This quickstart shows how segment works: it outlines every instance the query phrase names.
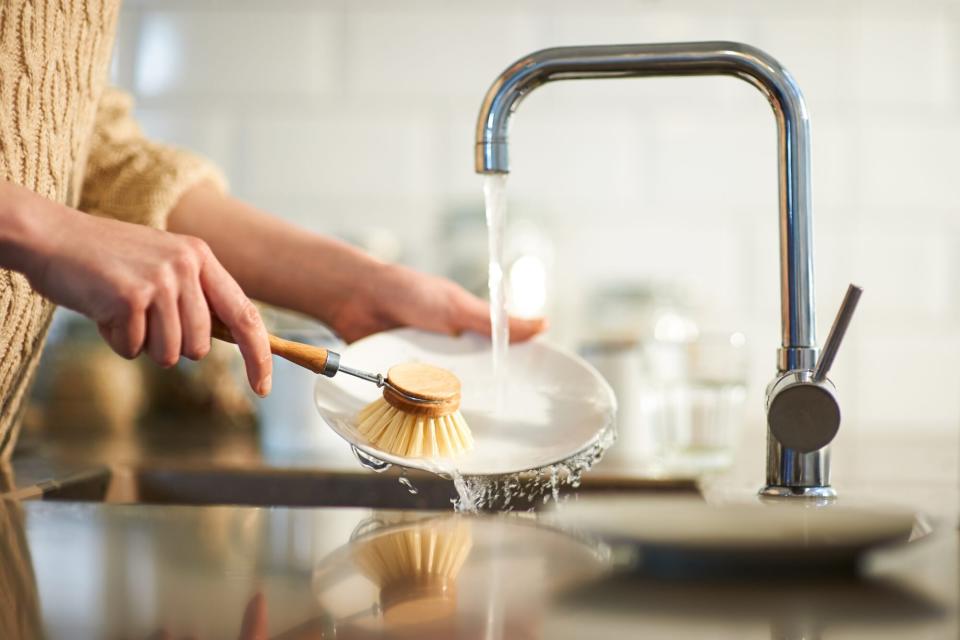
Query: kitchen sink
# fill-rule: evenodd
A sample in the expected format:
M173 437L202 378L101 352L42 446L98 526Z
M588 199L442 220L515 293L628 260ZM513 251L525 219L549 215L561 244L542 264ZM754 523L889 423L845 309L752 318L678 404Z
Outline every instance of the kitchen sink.
M41 492L44 500L89 500L116 503L203 505L229 504L234 505L301 507L357 507L389 509L450 510L457 494L451 481L431 474L409 472L404 475L394 468L380 474L362 470L281 469L268 467L186 466L178 467L166 464L159 466L105 467L47 487ZM558 495L605 493L698 493L694 481L632 478L591 473L585 475L579 488L561 487ZM532 501L527 498L515 498L509 503L493 504L488 508L495 510L510 507L523 510L544 504L541 493ZM531 478L520 480L513 492L532 486Z
M31 499L179 505L232 505L294 507L353 507L387 509L450 510L457 495L451 480L420 471L408 471L404 477L396 466L380 474L366 469L350 456L320 458L312 453L291 455L275 452L266 456L257 432L234 429L218 429L202 423L146 425L128 437L74 431L21 438L13 463L17 498ZM577 494L646 494L683 493L700 495L694 478L660 478L640 476L645 470L641 465L607 457L583 475L579 488L559 487L559 496ZM534 501L527 497L534 482L543 483L547 478L522 477L510 487L514 500L488 506L492 511L507 508L522 510L543 505L543 492L534 491Z

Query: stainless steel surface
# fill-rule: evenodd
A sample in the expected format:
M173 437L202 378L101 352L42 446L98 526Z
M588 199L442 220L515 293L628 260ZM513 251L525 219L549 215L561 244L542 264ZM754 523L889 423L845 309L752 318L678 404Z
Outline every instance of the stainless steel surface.
M767 419L770 433L783 446L802 453L807 454L827 446L837 434L841 420L841 413L834 386L830 380L814 381L812 371L793 371L780 377L767 393ZM802 482L791 486L808 486Z
M860 287L850 283L845 295L840 308L829 333L819 358L812 378L814 382L820 382L826 379L849 325L863 291Z
M863 290L850 284L815 369L789 372L780 377L768 390L767 403L768 424L772 437L779 445L774 473L768 475L768 484L774 487L764 495L779 493L775 488L784 484L791 488L829 485L829 468L819 468L821 460L814 455L804 460L798 456L810 454L828 445L835 437L841 423L841 412L834 385L827 377ZM811 468L810 474L795 474L790 478L791 466L795 468L797 463L806 464ZM786 450L800 453L784 454Z
M778 495L785 497L805 497L810 494L805 489L818 488L830 488L831 472L830 466L831 454L829 447L806 453L783 446L768 429L767 445L766 486L760 490L760 494L769 496Z
M274 446L254 431L232 426L221 428L199 421L144 425L127 436L115 433L49 434L41 440L29 433L20 442L19 454L6 474L0 464L0 494L13 497L151 504L284 506L293 507L356 507L450 511L457 494L452 481L430 473L393 469L375 474L360 464L344 441L311 449L307 444L296 449L299 438L287 446ZM558 498L565 499L572 494L610 493L636 495L698 495L696 481L689 477L652 477L633 462L617 466L604 460L582 478L580 487L558 486ZM519 511L544 507L543 497L553 489L532 474L511 480L511 488L498 499L490 498L489 510L512 508ZM5 475L11 478L5 487L1 481Z
M830 487L829 445L837 434L841 421L841 410L834 385L826 376L832 365L862 292L861 288L851 284L842 302L820 359L815 368L788 372L771 384L767 391L768 449L766 486L760 491L761 495L789 497L825 497L815 489L824 489L822 493L829 497L836 496L836 491Z
M799 497L828 500L832 502L836 497L836 492L831 486L813 486L809 487L791 486L771 485L761 490L761 496L775 498L782 498Z
M345 373L352 376L375 383L379 387L384 386L385 380L382 374L375 374L359 370L343 365L339 365L339 372Z
M281 506L288 507L353 507L450 511L458 496L453 481L430 473L392 469L377 474L360 467L352 470L251 468L244 469L194 464L190 465L163 463L95 470L85 475L68 477L58 483L47 482L15 495L25 498L41 497L45 500L74 500L148 504ZM638 497L648 495L699 496L693 481L634 479L599 473L585 476L575 490L566 485L556 487L556 500L565 500L574 495L614 494ZM524 511L548 508L554 503L543 499L552 496L552 489L531 473L511 480L511 491L487 498L482 511Z
M524 97L540 85L557 80L670 76L729 75L752 83L768 100L775 116L778 138L779 217L781 316L781 344L778 354L779 375L769 387L782 395L768 394L767 407L775 412L768 436L767 492L796 496L810 493L799 488L829 486L829 453L822 449L834 437L840 421L834 388L824 380L794 380L782 385L784 378L797 372L813 372L817 357L813 279L812 224L810 189L810 142L808 116L802 93L791 75L773 57L749 45L733 42L691 42L685 43L586 46L553 48L535 52L514 62L493 82L482 103L476 127L475 170L480 173L505 173L509 172L508 135L511 117ZM829 367L835 352L823 363Z

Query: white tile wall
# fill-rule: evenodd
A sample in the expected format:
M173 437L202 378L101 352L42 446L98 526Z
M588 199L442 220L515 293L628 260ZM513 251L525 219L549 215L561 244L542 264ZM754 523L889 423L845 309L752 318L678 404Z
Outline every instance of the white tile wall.
M276 117L269 115L250 119L245 130L244 189L247 193L322 197L326 195L341 196L376 195L403 198L422 196L434 192L435 176L431 166L433 129L425 118L381 109L331 109L317 113L315 117Z
M901 6L884 9L864 9L856 33L856 84L859 101L869 101L874 95L891 105L925 108L955 104L956 96L955 68L958 54L955 23L948 18L952 3L946 2L941 5L906 11Z
M349 91L359 96L380 97L388 100L410 96L444 99L449 96L474 96L479 101L488 84L507 62L491 51L522 51L538 40L537 21L531 12L509 6L490 6L484 3L435 3L406 4L402 3L359 3L348 12L346 25L346 83Z
M224 165L238 194L314 229L359 238L370 225L389 230L406 243L411 262L438 269L445 261L432 245L433 234L449 211L482 210L479 179L472 173L472 131L479 101L496 74L517 57L540 47L601 42L739 39L766 49L790 68L804 90L812 118L815 220L820 336L824 336L848 280L866 286L863 305L835 371L851 430L956 428L960 420L960 304L957 297L960 274L960 70L960 9L951 0L772 3L759 0L719 3L702 0L532 0L487 2L298 0L127 0L114 69L116 81L137 93L143 126L160 139L196 148ZM765 101L750 86L724 78L565 83L540 90L524 103L514 120L511 216L533 218L557 245L558 308L570 309L597 283L627 278L667 280L692 293L707 316L748 332L753 393L758 399L770 373L779 335L774 122ZM561 336L568 318L553 318Z
M941 217L944 209L955 211L960 204L960 191L956 187L956 177L959 169L957 149L960 144L960 118L946 114L909 117L909 113L902 115L864 116L860 126L861 187L858 201L868 209L878 208L905 211L907 216L915 221L917 217Z
M153 108L140 108L137 113L138 122L150 135L167 143L190 149L211 159L228 175L236 177L239 170L239 161L242 155L240 136L241 126L240 120L229 109L215 108L201 112L194 111Z
M134 80L136 91L145 96L174 93L191 95L212 93L217 95L274 94L293 97L330 91L339 83L342 53L339 15L330 11L278 7L253 9L241 8L204 8L200 2L197 7L169 10L161 3L150 3L144 10L140 25L138 57Z
M663 116L647 124L653 127L654 160L653 182L657 191L657 206L681 206L687 210L697 210L706 217L718 216L729 222L726 212L732 210L738 213L736 220L756 220L759 216L777 217L777 151L774 121L762 99L744 111L753 115L753 119L732 117L729 113L692 118L688 114ZM738 149L731 158L730 150L734 148Z

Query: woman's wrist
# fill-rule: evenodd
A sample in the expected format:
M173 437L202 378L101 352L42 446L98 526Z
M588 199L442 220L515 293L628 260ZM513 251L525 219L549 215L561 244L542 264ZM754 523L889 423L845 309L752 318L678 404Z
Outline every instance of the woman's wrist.
M8 183L0 183L0 266L23 273L32 280L41 272L50 255L57 224L51 219L57 217L56 204L45 200L36 194L24 188Z
M327 259L313 264L322 265L323 273L314 274L304 284L308 289L305 299L309 301L309 307L302 310L338 330L337 319L346 307L361 308L376 314L379 300L378 291L388 280L394 266L381 261L353 246L325 236L314 236L311 255L325 255Z

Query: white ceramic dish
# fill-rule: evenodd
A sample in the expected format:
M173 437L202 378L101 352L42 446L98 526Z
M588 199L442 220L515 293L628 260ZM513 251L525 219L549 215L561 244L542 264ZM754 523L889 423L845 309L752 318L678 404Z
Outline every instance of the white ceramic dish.
M720 573L734 578L744 572L777 572L789 576L799 572L818 573L854 568L862 555L874 549L908 541L913 530L914 516L910 512L846 506L839 504L820 506L802 500L776 503L737 503L714 505L692 498L658 498L632 499L614 496L592 496L560 506L550 518L562 527L594 535L611 544L631 547L638 552L642 569L665 574Z
M451 337L410 329L397 329L370 336L349 346L341 353L344 365L384 374L392 364L420 361L446 368L458 376L463 386L461 410L474 435L475 449L455 459L401 458L374 448L356 429L355 418L360 409L382 393L375 385L346 375L317 379L314 396L320 414L335 432L364 453L391 464L443 474L457 472L465 476L506 475L553 465L591 448L612 429L617 407L612 389L594 368L577 356L540 339L510 347L502 411L497 412L489 340L473 335Z

